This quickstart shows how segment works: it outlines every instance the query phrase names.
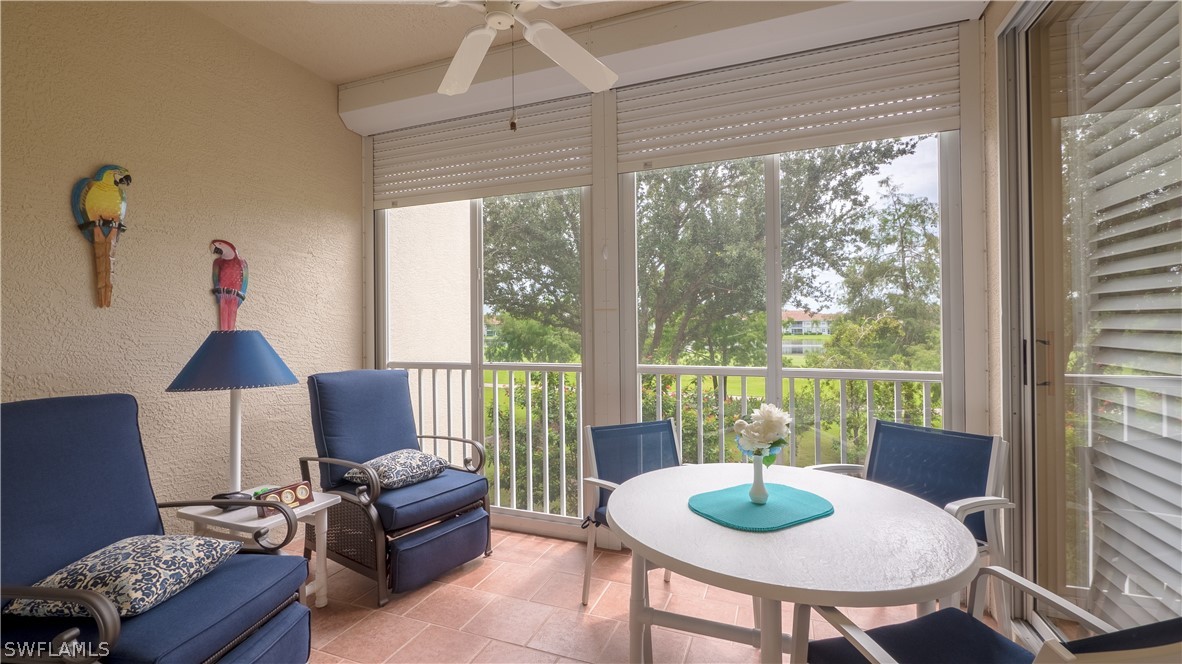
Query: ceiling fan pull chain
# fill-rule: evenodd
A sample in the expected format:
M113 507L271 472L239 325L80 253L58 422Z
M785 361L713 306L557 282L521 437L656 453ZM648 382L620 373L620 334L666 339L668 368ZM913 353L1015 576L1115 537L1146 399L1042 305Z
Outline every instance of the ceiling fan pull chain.
M510 46L511 62L511 105L510 130L514 132L517 130L517 121L515 99L515 52L516 48L515 31L515 26L511 26L511 42Z

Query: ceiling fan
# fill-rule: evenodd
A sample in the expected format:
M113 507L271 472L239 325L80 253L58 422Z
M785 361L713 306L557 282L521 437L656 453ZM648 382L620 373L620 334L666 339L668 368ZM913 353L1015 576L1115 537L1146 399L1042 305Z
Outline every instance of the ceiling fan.
M473 2L451 0L440 4L445 6L466 5L484 12L485 24L471 29L464 37L437 91L446 95L459 95L468 90L498 31L510 29L516 23L522 25L524 38L592 92L599 92L609 89L618 79L618 75L553 24L544 20L525 20L522 15L539 4L550 9L560 5L553 0L546 2L524 2L502 1Z

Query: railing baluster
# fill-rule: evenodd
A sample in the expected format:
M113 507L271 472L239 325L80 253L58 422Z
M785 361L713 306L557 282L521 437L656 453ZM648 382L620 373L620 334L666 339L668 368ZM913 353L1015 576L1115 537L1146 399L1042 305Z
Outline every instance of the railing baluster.
M494 505L501 506L501 476L503 468L501 457L500 414L499 399L498 370L492 369L492 388L493 406L492 410L493 424L494 458L494 476L495 494Z
M509 426L510 464L511 468L510 478L511 506L514 510L518 508L517 491L517 475L518 467L516 455L516 400L514 380L514 372L511 368L508 372L508 386L509 402L508 406Z
M446 421L446 430L448 437L452 436L452 372L449 368L445 373L446 379L445 383L446 387L446 402L447 406ZM450 443L449 445L449 461L450 459Z
M925 381L922 385L923 393L922 392L923 403L923 422L925 427L932 427L931 408L931 384Z
M655 412L654 421L663 419L663 383L661 374L656 374L655 377L656 381L655 388L656 392L655 397ZM642 411L640 420L644 421L643 413ZM643 404L643 399L641 399L641 403Z
M791 423L789 444L790 450L790 459L791 465L795 467L797 464L797 430L796 407L796 398L794 386L794 378L788 377L788 396L789 394L788 409ZM765 399L766 397L766 386L765 388Z
M470 373L469 370L461 369L461 437L467 438L471 438L468 433L469 417L469 411L467 399L469 387L468 385Z
M425 406L423 398L423 385L424 379L423 377L424 369L419 369L417 373L417 382L416 380L418 399L418 431L424 431L423 424L423 414L425 410Z
M814 446L815 450L814 463L823 463L821 449L821 425L820 378L813 379L813 393L814 433Z
M566 516L568 512L567 467L566 432L566 403L565 396L566 374L565 370L559 373L559 413L560 457L561 515Z
M745 416L748 412L748 407L747 376L741 376L740 384L741 392L740 413ZM765 402L766 400L766 383L765 385Z
M675 389L676 397L676 410L675 415L678 434L679 439L684 443L683 410L682 376L679 373L676 377ZM683 462L684 460L684 448L683 450Z
M703 418L704 398L703 379L702 375L697 375L697 381L696 383L698 396L697 401L697 429L698 463L704 463L704 423Z
M876 416L874 408L874 381L871 379L867 379L866 384L867 428L868 443L869 443L869 439L871 423L872 420L876 419Z
M902 411L902 381L898 380L894 380L894 421L899 422L904 421L904 414Z
M542 512L551 513L550 500L550 476L549 453L549 411L548 404L549 400L548 381L549 372L542 372L542 422L543 444L543 505Z
M524 380L526 416L525 420L526 426L526 501L528 510L534 510L533 471L533 436L532 393L532 371L526 370Z
M432 383L431 387L432 399L431 401L432 405L431 417L432 423L432 435L438 435L438 420L439 416L438 403L438 369L432 369ZM433 449L437 456L437 440L433 440Z
M840 463L847 463L847 384L845 379L839 379L839 397L840 401L839 408L840 432Z
M717 413L718 439L719 441L719 463L725 462L725 401L726 389L725 376L717 376L716 381Z

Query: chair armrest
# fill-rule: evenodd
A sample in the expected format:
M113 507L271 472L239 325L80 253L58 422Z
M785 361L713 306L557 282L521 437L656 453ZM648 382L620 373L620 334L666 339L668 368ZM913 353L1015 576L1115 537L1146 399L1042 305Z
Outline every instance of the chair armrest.
M1061 597L1035 584L1007 569L997 566L988 566L979 570L978 575L970 585L969 610L973 616L978 618L983 614L985 594L982 586L988 576L992 576L1061 611L1087 628L1097 633L1109 633L1117 630L1112 625Z
M817 470L847 475L862 476L864 473L864 466L860 464L816 464L818 465L806 466L807 469Z
M424 439L443 440L462 443L471 447L473 452L473 457L465 457L463 470L475 473L481 473L484 467L486 455L483 444L475 440L465 438L441 435L431 435L421 434L417 436L420 440ZM473 465L473 459L477 460Z
M360 463L329 457L302 457L298 459L301 469L301 479L311 481L309 465L312 462L342 466L363 471L366 477L366 484L358 486L354 493L358 501L365 506L371 505L381 493L381 487L376 472L371 468ZM343 491L334 492L346 495Z
M610 491L617 489L621 485L594 477L584 477L583 481L585 485L590 485Z
M852 622L836 608L823 606L812 606L813 610L820 614L831 625L872 664L897 664L894 658L860 628Z
M266 539L270 531L269 527L262 527L254 531L251 536L254 541L264 552L275 553L292 541L297 531L298 526L296 516L290 507L281 503L269 501L228 499L212 500L179 501L160 503L156 504L159 509L188 507L195 506L208 506L227 507L231 506L254 507L264 506L270 508L278 509L286 522L287 528L287 533L282 542L275 544L269 544Z
M71 664L80 664L96 661L102 657L108 657L120 634L121 620L114 603L107 597L91 590L38 586L2 586L0 590L0 595L3 601L20 598L46 600L58 600L80 604L87 610L97 625L98 643L92 653L81 648L77 656L63 655L59 657L33 656L4 659L13 662L63 662ZM67 644L77 641L81 629L74 627L57 634L51 642L53 652L58 653L68 649ZM6 646L13 640L10 635L6 635Z
M1003 498L991 496L984 496L961 499L948 503L944 510L962 522L969 515L989 509L1007 509L1015 507L1013 503Z

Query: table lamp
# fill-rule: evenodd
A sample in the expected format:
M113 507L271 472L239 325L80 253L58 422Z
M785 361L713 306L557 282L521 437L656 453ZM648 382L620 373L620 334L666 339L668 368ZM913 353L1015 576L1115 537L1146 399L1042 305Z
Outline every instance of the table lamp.
M212 331L166 390L170 392L189 391L230 390L231 450L229 462L230 488L232 492L241 492L241 390L245 389L295 384L298 380L259 331L251 330Z

